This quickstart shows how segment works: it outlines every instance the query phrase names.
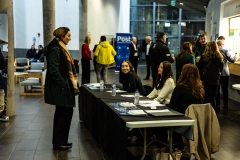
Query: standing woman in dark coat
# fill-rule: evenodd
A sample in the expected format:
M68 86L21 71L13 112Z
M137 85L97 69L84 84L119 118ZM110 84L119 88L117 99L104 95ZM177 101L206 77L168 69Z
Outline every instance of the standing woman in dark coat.
M52 142L54 149L59 150L67 150L72 147L72 143L68 143L68 137L72 118L73 112L73 108L75 105L75 94L79 93L78 84L78 79L76 71L73 60L66 46L71 39L71 33L68 27L61 27L52 32L55 37L45 48L44 52L46 56L47 60L47 70L45 84L45 91L44 95L45 99L45 103L51 104L56 106L54 118L53 135Z
M217 91L220 84L220 78L221 72L223 68L223 57L219 50L218 46L217 46L216 42L212 41L208 43L207 44L204 53L200 59L198 66L201 78L204 84L205 96L204 103L211 103L211 104L214 109L219 109L219 107L217 108L215 106L215 102L214 98L217 94ZM207 67L207 71L207 72L204 73L202 72L206 70L205 67Z
M89 83L90 83L90 60L92 60L91 54L91 50L90 50L89 46L91 42L91 38L88 34L85 38L84 43L82 45L82 60L81 58L82 66L82 84Z

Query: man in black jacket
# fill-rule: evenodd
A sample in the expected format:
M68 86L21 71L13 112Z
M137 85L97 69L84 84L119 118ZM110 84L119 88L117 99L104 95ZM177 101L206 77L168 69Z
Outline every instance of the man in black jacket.
M4 88L4 83L2 78L2 74L0 72L0 112L3 111L4 107L3 108L4 104L4 95L5 97ZM1 47L0 50L0 68L1 70L7 67L7 65L6 61L5 61L1 51Z
M141 45L137 45L137 39L136 37L132 37L132 41L129 45L130 54L129 56L129 60L132 64L134 68L134 70L137 74L138 60L138 50L140 46Z
M161 62L166 61L168 61L173 64L174 60L171 56L170 51L168 47L165 43L166 43L166 35L165 33L160 31L160 32L157 33L157 42L150 46L149 52L150 60L150 65L151 65L153 81L152 86L154 87L155 82L158 74L158 68Z

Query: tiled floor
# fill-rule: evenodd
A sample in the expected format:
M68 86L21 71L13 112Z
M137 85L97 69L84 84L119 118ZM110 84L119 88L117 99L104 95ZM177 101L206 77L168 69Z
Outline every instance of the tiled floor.
M74 111L69 138L69 142L73 142L73 148L68 151L56 151L52 149L51 141L52 137L53 117L55 108L53 106L45 104L43 97L37 96L19 96L18 87L16 84L16 94L15 98L16 102L16 117L11 117L9 122L0 122L0 160L51 160L60 159L83 160L104 160L102 152L98 148L91 136L79 120L78 108L76 107ZM230 107L229 111L223 110L217 112L221 128L221 136L220 151L212 155L214 159L223 160L240 160L240 148L239 144L240 140L240 116L233 121L230 120L236 113L239 108L239 104L234 102L230 101ZM118 82L118 74L115 74L114 70L110 68L108 75L109 82ZM139 67L140 77L145 78L145 69L144 65ZM91 81L96 83L96 77L94 71L91 74ZM146 84L151 84L151 80L146 81L142 81Z

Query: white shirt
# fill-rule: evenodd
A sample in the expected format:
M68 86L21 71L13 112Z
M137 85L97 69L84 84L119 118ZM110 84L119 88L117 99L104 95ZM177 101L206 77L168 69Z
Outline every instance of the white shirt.
M151 41L148 45L147 43L146 50L146 55L149 55L149 50L151 43Z

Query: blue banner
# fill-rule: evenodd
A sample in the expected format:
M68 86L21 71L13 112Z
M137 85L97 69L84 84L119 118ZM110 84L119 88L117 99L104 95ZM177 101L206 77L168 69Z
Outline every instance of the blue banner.
M116 33L116 49L117 53L116 58L116 71L120 71L120 66L122 61L126 59L129 59L129 54L130 54L128 45L129 45L130 42L131 44L132 34L128 33Z

